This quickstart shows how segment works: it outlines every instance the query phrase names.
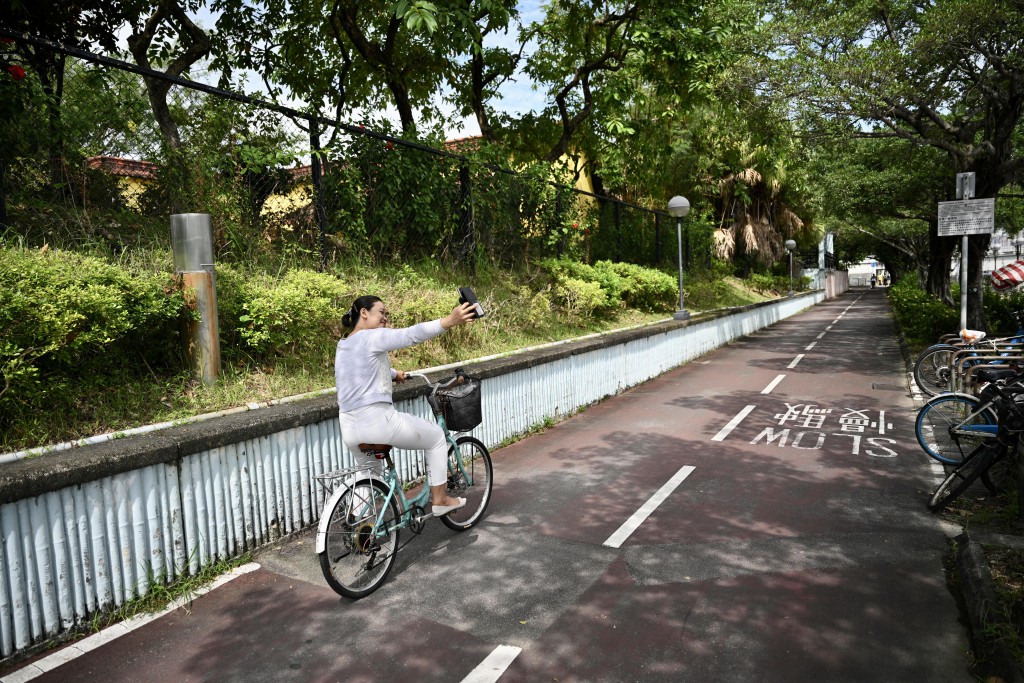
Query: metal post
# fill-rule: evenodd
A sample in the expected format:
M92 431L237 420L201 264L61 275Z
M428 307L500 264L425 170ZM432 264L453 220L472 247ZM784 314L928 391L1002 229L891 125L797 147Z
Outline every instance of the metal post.
M788 293L791 298L794 294L792 281L793 267L793 254L792 250L789 250L789 291Z
M678 267L679 265L679 309L673 314L673 318L679 320L684 320L690 317L689 312L685 310L684 303L684 292L683 288L684 284L683 267L682 227L682 219L681 217L677 219Z
M968 265L968 250L969 236L965 234L962 238L961 250L960 295L961 310L960 321L961 330L967 327L967 311L968 299L967 295ZM957 181L957 199L969 200L973 198L974 173L958 174Z
M219 376L220 366L219 333L217 314L213 252L212 223L210 214L176 214L171 216L171 230L174 268L184 287L194 294L198 320L189 318L186 322L186 351L195 375L206 385L214 384Z

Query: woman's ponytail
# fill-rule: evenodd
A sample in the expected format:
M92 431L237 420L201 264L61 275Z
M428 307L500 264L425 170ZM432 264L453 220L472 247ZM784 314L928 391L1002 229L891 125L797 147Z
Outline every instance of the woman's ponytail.
M342 315L341 321L343 326L348 329L353 328L358 317L358 313L354 306Z

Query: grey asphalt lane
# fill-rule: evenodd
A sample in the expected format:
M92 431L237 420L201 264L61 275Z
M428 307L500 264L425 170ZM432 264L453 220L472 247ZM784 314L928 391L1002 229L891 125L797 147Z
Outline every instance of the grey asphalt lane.
M860 290L829 301L597 405L549 429L494 452L495 488L489 513L476 528L460 534L431 522L419 537L407 533L393 573L379 591L356 603L333 594L321 577L309 532L257 552L259 568L96 650L38 677L40 681L108 680L245 681L461 681L496 651L516 654L479 681L971 681L966 634L943 568L951 529L927 512L925 502L936 475L913 438L914 404L907 390L907 375L883 290Z

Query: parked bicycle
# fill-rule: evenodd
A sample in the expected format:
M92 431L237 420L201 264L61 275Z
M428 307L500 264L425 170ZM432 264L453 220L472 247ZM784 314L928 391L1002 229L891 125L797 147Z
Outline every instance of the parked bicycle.
M915 382L925 395L933 396L954 390L953 381L958 370L965 370L985 364L996 365L1005 365L1013 363L1021 357L1024 347L1024 311L1010 313L1018 331L1010 337L986 339L984 333L971 335L966 329L957 335L948 335L939 343L924 350L915 361L913 371ZM955 362L958 356L968 355L958 367Z
M404 528L418 535L434 514L425 510L430 498L429 488L424 484L417 493L407 499L404 485L391 456L392 446L385 444L358 444L361 452L372 460L316 477L324 486L326 500L318 527L316 549L326 582L339 594L352 599L364 598L380 587L388 576L400 548L399 535ZM421 377L431 389L428 401L449 443L447 492L450 496L467 498L466 505L440 517L441 522L452 530L465 531L480 521L490 501L493 481L493 469L489 451L480 440L466 435L455 437L452 432L466 432L481 423L480 383L457 371L454 378L433 384L424 374L407 373L407 377Z
M969 489L979 477L989 490L999 493L1016 480L1016 456L1024 426L1024 409L1019 402L1024 395L1024 387L1019 384L1002 385L1000 381L993 381L983 391L986 410L995 415L996 424L994 436L980 440L948 474L929 499L928 506L933 511L940 511Z

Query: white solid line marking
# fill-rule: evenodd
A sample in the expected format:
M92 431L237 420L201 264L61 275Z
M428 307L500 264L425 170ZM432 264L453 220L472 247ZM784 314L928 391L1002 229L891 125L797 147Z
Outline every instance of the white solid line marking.
M742 410L711 439L713 441L722 441L742 422L757 405L748 405Z
M74 643L59 651L9 674L0 679L0 683L19 683L31 680L92 650L187 604L196 598L242 575L260 568L258 563L247 563L224 574L208 585L177 599L160 612L138 615Z
M815 346L817 342L812 342L803 350L808 351L810 351Z
M761 392L761 394L768 394L784 379L785 375L779 375L766 387Z
M650 498L621 526L602 545L617 549L640 525L687 477L696 467L687 465L683 467Z
M521 652L522 648L506 645L499 645L472 671L463 679L461 683L493 683L499 679L508 667Z
M789 369L795 368L796 366L804 356L804 354L798 354L794 359L787 367Z

